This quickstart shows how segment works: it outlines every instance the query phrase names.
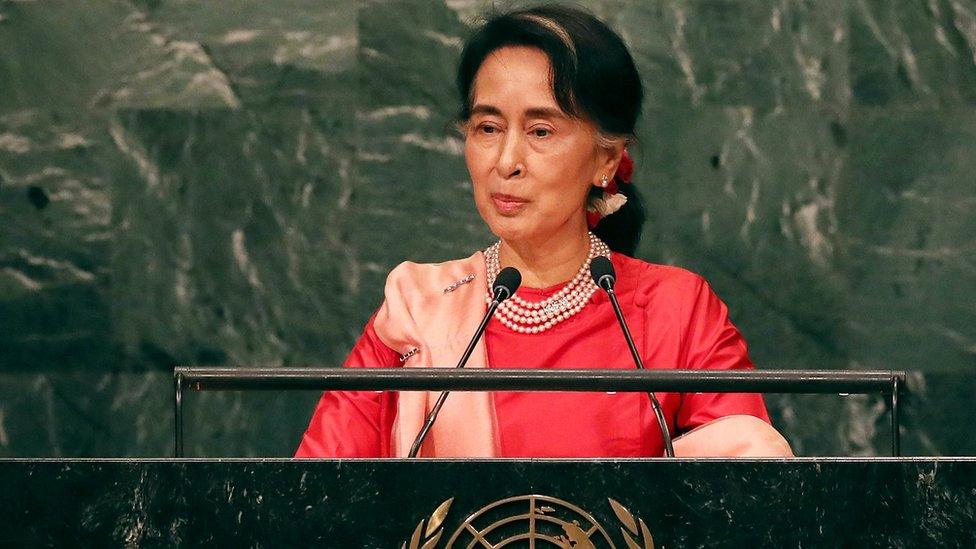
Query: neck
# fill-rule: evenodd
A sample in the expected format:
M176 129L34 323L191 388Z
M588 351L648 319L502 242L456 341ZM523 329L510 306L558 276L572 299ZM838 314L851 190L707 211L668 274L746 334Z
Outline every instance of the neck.
M510 266L518 269L521 274L524 287L543 288L566 282L572 279L586 260L589 250L589 237L585 227L580 231L574 231L531 242L521 241L502 241L499 250L499 263L502 268Z

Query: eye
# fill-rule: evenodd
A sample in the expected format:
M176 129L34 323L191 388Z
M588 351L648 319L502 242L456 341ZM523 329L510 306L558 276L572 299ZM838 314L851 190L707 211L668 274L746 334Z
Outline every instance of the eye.
M530 133L535 137L539 138L543 138L547 137L551 135L551 130L547 128L533 128Z
M498 128L493 125L485 123L483 123L476 126L475 129L476 133L487 135L493 135L499 132Z

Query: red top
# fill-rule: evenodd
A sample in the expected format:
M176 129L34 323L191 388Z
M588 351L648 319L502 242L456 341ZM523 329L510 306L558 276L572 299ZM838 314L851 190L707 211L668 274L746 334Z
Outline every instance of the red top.
M700 276L675 267L651 264L618 254L612 254L618 281L615 290L646 369L728 369L753 368L743 338L728 318L728 310ZM502 457L627 457L663 455L663 443L647 395L640 393L496 392L494 397ZM488 364L495 368L595 368L634 369L633 361L607 295L599 290L577 315L540 334L519 334L492 318L485 335ZM295 457L388 457L397 396L395 392L337 391L323 393ZM747 414L769 421L761 395L751 394L657 393L673 436L724 415ZM346 361L345 367L399 367L399 355L378 340L371 318ZM531 302L554 295L563 285L542 289L520 288L517 295Z

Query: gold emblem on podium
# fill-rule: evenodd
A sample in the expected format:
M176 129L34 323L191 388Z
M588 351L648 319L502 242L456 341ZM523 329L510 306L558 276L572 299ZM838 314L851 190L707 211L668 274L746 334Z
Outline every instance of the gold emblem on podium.
M449 499L440 504L429 517L418 523L410 539L401 545L401 549L433 549L437 547L466 549L483 548L494 549L524 547L541 549L545 547L576 549L617 548L614 538L623 539L626 549L653 549L654 545L650 531L642 519L637 518L618 502L608 497L609 505L620 524L620 536L611 536L589 512L567 501L544 495L525 495L498 500L479 509L466 518L451 534L443 545L438 545L445 536L444 523L454 499Z

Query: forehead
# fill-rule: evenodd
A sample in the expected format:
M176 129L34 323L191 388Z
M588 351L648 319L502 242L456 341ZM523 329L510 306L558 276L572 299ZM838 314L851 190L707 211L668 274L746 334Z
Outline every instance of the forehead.
M485 58L476 75L473 91L474 102L491 101L505 101L505 104L531 102L540 106L557 106L552 86L551 64L547 55L539 49L522 46L507 46L494 51ZM494 105L500 107L505 105Z

